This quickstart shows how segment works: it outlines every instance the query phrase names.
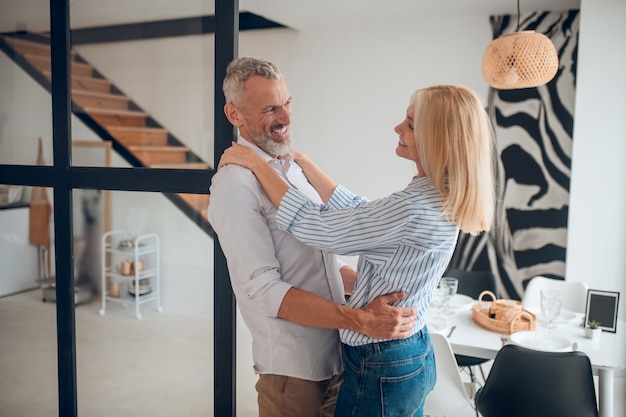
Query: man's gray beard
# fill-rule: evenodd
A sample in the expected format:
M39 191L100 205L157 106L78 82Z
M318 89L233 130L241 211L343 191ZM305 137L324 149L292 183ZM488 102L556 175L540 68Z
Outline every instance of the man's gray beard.
M290 152L291 144L291 139L289 138L287 142L279 143L273 142L268 135L261 135L253 139L257 142L257 146L269 154L277 156L282 156L286 155Z

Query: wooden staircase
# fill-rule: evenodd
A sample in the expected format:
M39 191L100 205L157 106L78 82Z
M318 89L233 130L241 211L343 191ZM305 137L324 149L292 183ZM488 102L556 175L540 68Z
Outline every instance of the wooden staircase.
M104 140L112 140L114 149L133 166L157 168L196 169L210 169L209 164L203 161L148 114L144 111L110 81L105 78L90 64L83 59L76 51L71 50L71 86L72 112ZM0 36L0 48L39 82L50 91L51 85L51 53L48 37L29 35L24 37ZM198 221L198 214L206 223L203 228L212 235L212 229L208 225L206 213L210 196L206 194L168 194L181 200L175 202L178 207L187 205L194 213L187 213L194 221Z

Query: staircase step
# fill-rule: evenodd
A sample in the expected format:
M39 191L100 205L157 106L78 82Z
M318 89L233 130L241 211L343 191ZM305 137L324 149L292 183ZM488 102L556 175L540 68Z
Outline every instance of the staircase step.
M104 79L89 77L72 76L71 81L72 89L76 88L77 89L87 90L96 92L109 93L111 85L111 81Z
M6 36L1 38L14 49L14 50L23 55L27 54L36 55L44 57L50 57L51 53L50 45L38 42L30 41L18 38L10 37ZM77 54L75 50L70 50L70 59L75 60Z
M118 140L127 146L140 145L163 146L167 145L168 130L163 128L139 127L115 126L106 126L107 130Z
M51 61L49 56L45 56L29 54L22 55L34 66L41 72L47 72L51 71ZM93 73L93 68L90 64L75 62L71 62L71 74L73 75L90 77Z
M129 149L139 159L148 166L152 166L152 164L174 164L185 163L187 154L189 148L182 146L130 146Z
M106 79L100 78L88 77L72 75L71 78L71 88L74 89L87 90L95 92L110 93L110 89L112 82ZM51 71L43 71L44 75L51 81Z
M193 206L204 205L208 205L208 204L210 200L210 195L208 194L193 194L179 193L178 195L184 200L188 203Z
M187 194L179 193L178 195L197 211L201 213L202 217L206 219L208 212L208 207L210 200L210 194Z
M148 113L130 110L105 109L94 107L83 107L84 112L88 114L101 125L106 126L125 126L144 127L146 124L146 119L149 115Z
M73 101L82 107L95 107L113 109L128 110L128 106L130 101L130 98L126 96L118 94L112 94L88 91L89 90L72 89L72 97Z

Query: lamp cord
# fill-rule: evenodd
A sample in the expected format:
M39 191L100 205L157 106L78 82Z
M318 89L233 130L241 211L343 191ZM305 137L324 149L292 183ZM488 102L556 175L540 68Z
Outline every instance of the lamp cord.
M517 0L517 30L515 31L519 32L520 26L520 0Z

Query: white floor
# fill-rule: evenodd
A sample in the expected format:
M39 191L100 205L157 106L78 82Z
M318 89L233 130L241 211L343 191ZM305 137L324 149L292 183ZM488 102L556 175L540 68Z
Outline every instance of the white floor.
M105 316L99 316L100 303L77 305L76 313L78 415L87 417L112 416L154 417L167 416L178 417L213 416L213 324L210 318L178 315L165 311L158 313L150 303L142 305L142 320L134 318L134 307L109 302ZM0 298L0 417L25 417L58 416L56 337L56 304L42 301L40 290ZM257 415L255 384L256 379L251 366L250 340L247 331L240 324L238 333L237 416L252 417Z
M118 416L149 417L170 416L174 417L213 416L213 354L212 319L205 317L173 314L167 311L156 312L152 304L142 306L142 320L136 320L132 305L125 308L118 304L108 304L106 316L99 316L100 303L95 302L76 307L78 410L80 417ZM58 416L56 338L56 304L42 302L40 290L0 298L0 417L25 417ZM257 415L255 384L257 378L252 371L249 333L240 322L238 326L237 371L237 417L253 417ZM614 417L626 416L626 379L616 378Z

